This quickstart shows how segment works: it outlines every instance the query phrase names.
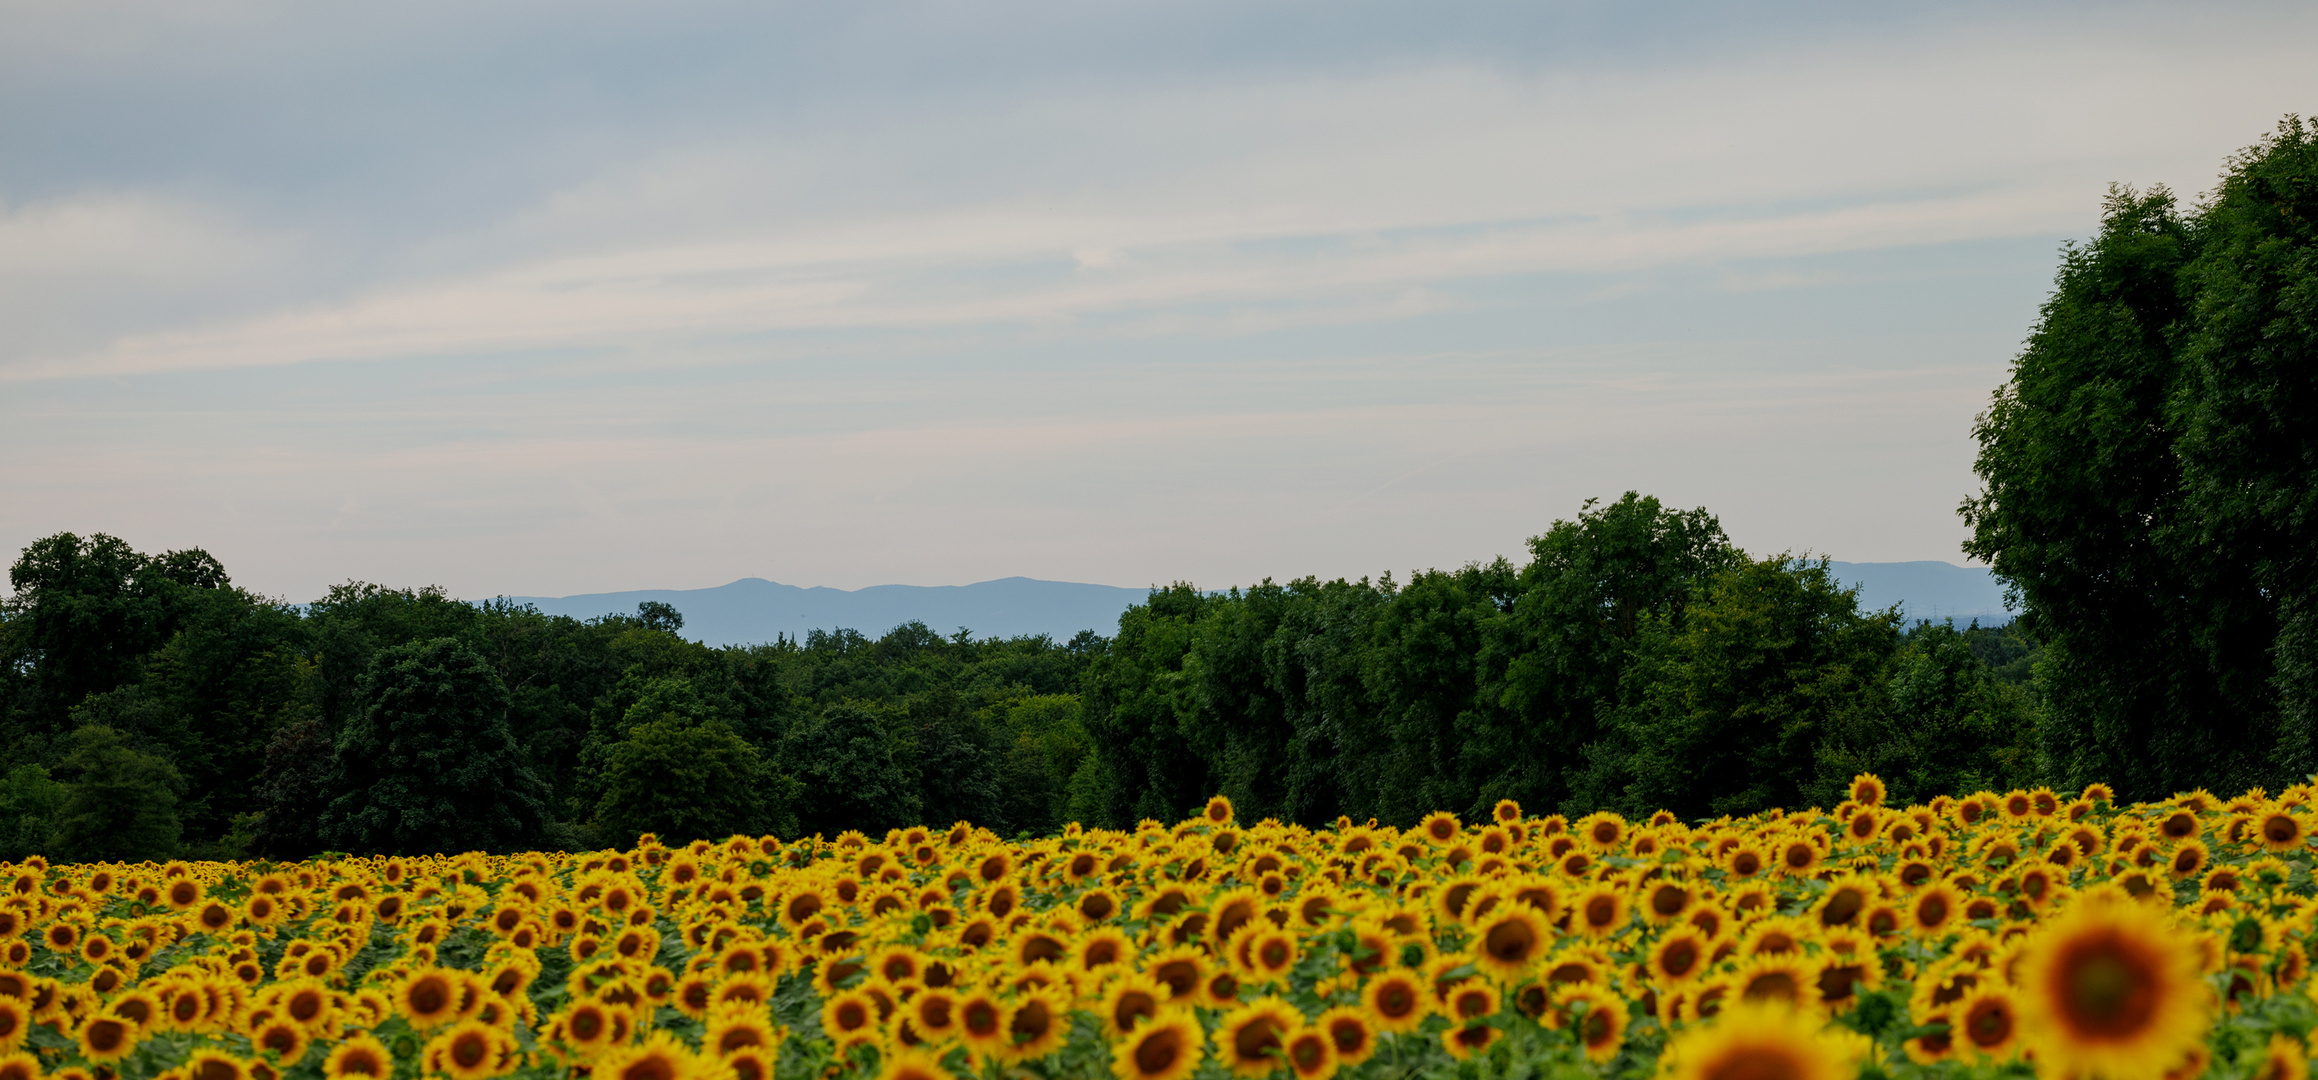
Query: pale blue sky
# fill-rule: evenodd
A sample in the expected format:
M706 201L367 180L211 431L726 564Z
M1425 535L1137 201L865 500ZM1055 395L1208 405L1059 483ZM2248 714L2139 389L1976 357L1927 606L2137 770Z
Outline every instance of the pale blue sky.
M1863 560L1960 559L1954 506L1974 489L1968 429L2036 313L2063 240L2088 234L2110 181L2197 190L2288 111L2318 111L2312 4L906 4L0 3L0 548L61 530L113 532L144 548L209 547L245 585L300 601L345 578L445 586L465 596L701 587L753 575L801 585L952 584L1016 575L1130 585L1401 572L1506 554L1590 497L1634 488L1716 511L1742 546Z

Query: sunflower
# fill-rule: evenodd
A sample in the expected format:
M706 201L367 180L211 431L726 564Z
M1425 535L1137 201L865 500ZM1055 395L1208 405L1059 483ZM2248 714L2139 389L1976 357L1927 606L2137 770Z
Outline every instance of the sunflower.
M1784 875L1795 878L1809 877L1817 871L1824 857L1823 847L1817 834L1807 834L1791 837L1778 845L1776 854L1777 868Z
M189 879L179 879L168 885L164 892L163 898L170 910L182 912L190 909L203 900L206 895L203 885Z
M1503 906L1476 925L1474 961L1484 970L1503 980L1513 979L1529 968L1544 954L1554 937L1550 924L1531 906L1517 903Z
M1611 936L1624 929L1629 919L1627 892L1620 883L1601 881L1580 892L1572 903L1572 930L1597 938Z
M1227 797L1219 794L1208 800L1200 816L1210 824L1220 826L1230 824L1234 818L1233 805Z
M1053 990L1037 990L1021 994L1007 1014L1008 1043L1001 1052L1006 1060L1017 1062L1041 1058L1061 1047L1068 1037L1070 1025L1069 1011L1066 996Z
M2106 901L2090 895L2048 923L2031 941L2020 965L2019 1005L2023 1041L2041 1063L2059 1072L2103 1076L2111 1080L2153 1080L2202 1041L2212 1006L2210 991L2198 980L2201 961L2197 946L2166 926L2160 915L2139 905Z
M312 1039L305 1027L287 1018L268 1021L258 1026L249 1035L253 1050L270 1052L279 1063L285 1066L294 1065L303 1057Z
M820 1020L823 1032L841 1048L874 1039L880 1019L879 1011L872 997L859 990L848 990L829 996L824 1002L820 1011Z
M1739 967L1732 977L1735 997L1747 1002L1772 1002L1787 1008L1816 1014L1822 1005L1815 963L1798 953L1758 955Z
M1240 985L1237 976L1229 970L1215 970L1204 975L1200 990L1200 996L1205 1004L1212 1008L1225 1009L1235 1007L1239 1004Z
M137 1041L137 1028L133 1023L117 1017L99 1016L86 1021L77 1035L82 1056L89 1061L99 1063L118 1061L135 1048Z
M593 1065L590 1075L593 1080L688 1080L699 1072L694 1054L667 1031L654 1031L645 1041L637 1045L620 1047L607 1053Z
M702 1052L724 1058L743 1050L756 1050L771 1055L777 1053L786 1033L771 1022L767 1014L751 1009L721 1009L710 1019L702 1036Z
M1443 1008L1453 1021L1464 1022L1479 1020L1495 1015L1501 1007L1500 995L1492 985L1475 980L1468 980L1452 987L1444 996Z
M69 956L77 951L81 935L80 927L74 923L60 921L50 924L41 935L42 941L51 952Z
M708 1014L718 980L714 974L702 970L686 976L674 983L669 1003L683 1014L693 1019L704 1019Z
M330 1080L389 1080L395 1071L392 1054L382 1042L368 1032L359 1032L348 1037L332 1050L323 1065L323 1074Z
M0 996L0 1053L11 1051L23 1042L32 1023L26 1004L14 996Z
M1296 938L1292 933L1262 923L1253 933L1240 935L1233 957L1239 961L1239 972L1250 984L1263 985L1284 980L1297 960L1298 952Z
M1769 916L1754 923L1742 931L1736 949L1742 956L1777 955L1800 952L1805 941L1810 939L1816 928L1812 923L1799 918L1786 916Z
M2275 1033L2271 1037L2261 1061L2254 1070L2251 1080L2307 1080L2309 1072L2308 1053L2299 1040L2285 1033Z
M2016 1055L2019 1048L2019 1021L2016 1005L2009 990L2001 986L1982 985L1957 1003L1952 1012L1954 1029L1952 1037L1958 1051L1987 1062L2002 1062Z
M764 1007L772 1000L776 987L775 980L761 972L727 977L720 981L711 993L711 1009L737 1003L745 1003L753 1007ZM833 969L839 965L831 961L824 966Z
M242 1059L213 1049L201 1049L195 1051L187 1060L182 1068L189 1080L250 1080L252 1074L248 1063Z
M458 1023L431 1039L421 1056L427 1071L443 1074L455 1080L482 1080L510 1071L516 1063L515 1046L505 1033L485 1023L471 1020Z
M2256 814L2253 835L2265 850L2274 853L2283 853L2298 850L2307 846L2309 830L2300 816L2282 807L2271 806Z
M1502 1029L1485 1024L1474 1024L1469 1026L1442 1030L1440 1038L1444 1048L1455 1060L1466 1061L1485 1050L1504 1034Z
M1582 843L1598 853L1614 852L1626 838L1628 827L1623 818L1607 810L1588 815L1573 826L1572 830Z
M1215 1032L1215 1041L1222 1053L1224 1065L1236 1076L1261 1077L1273 1071L1279 1065L1286 1035L1302 1024L1302 1017L1293 1007L1277 997L1267 997L1242 1006L1226 1014L1219 1022Z
M455 972L426 968L412 972L394 992L397 1011L414 1030L425 1031L456 1019L461 1006L461 988Z
M1825 895L1812 910L1811 916L1821 927L1855 927L1867 907L1880 897L1875 882L1867 878L1856 875L1844 875L1831 882Z
M1204 952L1196 946L1176 946L1148 956L1143 963L1143 972L1170 989L1172 999L1188 1000L1198 991L1207 970ZM1358 969L1360 962L1356 960L1353 966Z
M0 1080L41 1080L43 1071L37 1058L29 1052L11 1052L0 1056Z
M630 1025L623 1009L600 1001L582 1000L569 1005L564 1012L561 1022L563 1041L583 1058L591 1057L624 1040Z
M1944 882L1922 889L1908 902L1907 915L1908 925L1918 936L1935 937L1958 924L1964 899L1952 884Z
M1414 974L1404 971L1393 971L1369 980L1362 992L1362 1005L1380 1030L1388 1032L1407 1032L1415 1030L1431 1012L1430 995L1426 993L1423 982Z
M1327 1010L1313 1021L1313 1025L1326 1032L1334 1045L1339 1066L1346 1068L1355 1067L1369 1060L1376 1052L1379 1032L1372 1016L1356 1006L1340 1005Z
M1561 993L1557 1005L1557 1025L1571 1031L1590 1060L1598 1064L1606 1062L1615 1055L1623 1041L1630 1016L1624 1000L1596 986L1578 986Z
M1956 1054L1955 1033L1950 1009L1916 1017L1916 1026L1923 1030L1918 1035L1905 1039L1902 1045L1903 1051L1910 1060L1920 1065L1931 1065L1954 1058Z
M1678 1031L1665 1052L1672 1080L1838 1080L1852 1071L1842 1048L1822 1035L1810 1018L1780 1007L1741 1003L1720 1011L1711 1023Z
M1147 974L1137 973L1127 975L1115 981L1103 997L1098 1014L1105 1034L1112 1037L1124 1036L1139 1023L1155 1017L1164 1003L1173 997L1173 992L1164 984Z
M896 992L904 998L896 1004L902 1019L893 1027L897 1037L904 1045L932 1044L939 1045L954 1041L958 1034L957 994L948 990L925 990L912 987L896 987Z
M1668 933L1651 946L1647 961L1648 970L1654 980L1669 986L1684 984L1706 970L1712 946L1712 940L1694 928L1684 927Z
M1860 773L1853 779L1848 790L1850 801L1864 806L1873 807L1881 806L1886 796L1886 787L1880 778L1871 773Z
M1198 1022L1186 1009L1167 1009L1141 1024L1130 1037L1119 1039L1112 1048L1112 1073L1120 1080L1186 1080L1201 1064L1205 1039Z
M1534 909L1549 922L1558 918L1562 913L1562 888L1549 878L1530 874L1511 883L1511 898Z
M1769 858L1760 847L1750 843L1740 843L1720 853L1720 862L1727 876L1732 879L1743 880L1753 879L1763 873L1769 866Z
M1117 970L1116 966L1136 955L1136 946L1123 930L1107 926L1089 930L1080 936L1072 948L1072 958L1080 970L1097 973Z
M1295 1080L1326 1080L1337 1071L1339 1064L1331 1038L1325 1030L1315 1025L1304 1025L1290 1032L1284 1042L1283 1055Z

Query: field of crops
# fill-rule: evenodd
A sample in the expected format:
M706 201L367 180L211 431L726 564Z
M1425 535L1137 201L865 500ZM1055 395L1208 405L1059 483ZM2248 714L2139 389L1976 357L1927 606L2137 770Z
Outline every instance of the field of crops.
M2314 1011L2306 976L2313 905L2307 790L2114 807L2098 785L2075 799L2040 790L1889 809L1874 777L1861 777L1841 807L1700 824L1527 816L1509 801L1482 823L1436 813L1408 831L1342 821L1326 831L1239 821L1221 798L1189 821L1008 843L968 825L794 841L763 837L586 854L335 859L292 864L9 866L0 905L0 1080L572 1076L642 1080L969 1076L1116 1077L1126 1080L1526 1075L1705 1077L1726 1080L2007 1072L2120 1080L2199 1075L2303 1080Z

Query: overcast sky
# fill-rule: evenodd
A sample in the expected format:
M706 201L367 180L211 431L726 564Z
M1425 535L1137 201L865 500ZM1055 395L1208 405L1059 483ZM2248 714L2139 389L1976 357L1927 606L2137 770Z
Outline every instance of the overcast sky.
M146 550L206 547L248 588L298 601L349 578L483 596L709 586L752 575L800 585L955 584L1013 575L1127 585L1371 574L1521 554L1523 538L1629 488L1714 511L1742 547L1863 561L1962 560L1956 504L1975 490L1969 429L2036 316L2064 241L2091 233L2108 183L2207 191L2225 160L2292 112L2318 112L2318 5L1407 3L429 3L0 3L0 549L60 531L113 533Z

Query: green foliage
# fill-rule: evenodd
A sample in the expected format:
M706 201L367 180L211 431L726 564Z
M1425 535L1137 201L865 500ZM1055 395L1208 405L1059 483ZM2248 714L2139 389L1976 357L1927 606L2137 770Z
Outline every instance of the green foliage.
M443 638L382 650L360 686L361 708L337 737L330 800L318 830L323 841L341 850L409 854L474 850L509 851L538 846L545 834L545 787L530 770L514 741L507 721L508 692L498 675L472 650L455 639Z
M69 793L66 786L51 779L47 768L37 764L24 764L11 769L0 780L0 860L19 862L31 855L47 852L52 842L59 814Z
M67 781L65 798L57 813L56 839L48 855L60 861L81 862L163 860L176 855L181 835L177 798L185 783L173 766L159 756L134 749L120 732L97 723L80 727L67 738L64 775Z
M924 821L922 786L904 716L877 702L834 703L791 730L782 747L781 760L804 785L798 804L799 829L831 837L850 828L875 833Z
M665 710L657 718L632 728L608 754L602 797L596 808L597 832L615 846L631 845L637 835L650 831L672 846L698 839L720 840L735 834L795 834L796 822L793 806L800 785L772 767L761 753L720 720L688 718Z
M1961 507L1975 533L1966 551L1988 560L2022 599L2028 631L2046 643L2038 677L2050 711L2042 728L2049 779L2068 787L2103 778L2130 799L2201 785L2224 789L2291 783L2318 768L2313 617L2318 617L2318 446L2309 420L2318 391L2318 136L2292 117L2269 139L2235 159L2210 202L2184 211L2168 191L2113 190L2098 237L2065 253L2054 291L2009 380L1975 430L1984 492Z
M1071 820L1072 787L1092 757L1092 743L1083 726L1081 700L1077 694L1032 694L992 704L989 721L998 733L1003 753L1000 790L1006 816L1017 822L1058 823Z
M1863 771L1887 778L1888 799L1896 804L1925 803L1938 794L2033 787L2039 782L2036 758L2037 711L2027 689L1982 661L1968 634L1946 624L1923 623L1913 630L1891 662L1886 708L1855 711L1842 717L1819 752L1818 776L1807 798L1816 805L1830 806L1844 800L1850 779Z
M1821 752L1840 752L1839 734L1873 724L1888 663L1899 642L1897 612L1861 614L1854 591L1840 587L1822 563L1803 562L1783 555L1744 564L1718 574L1678 629L1664 616L1646 620L1627 679L1637 687L1618 722L1631 778L1618 808L1641 815L1663 807L1687 818L1750 814L1767 808L1804 806L1823 794L1813 782Z

